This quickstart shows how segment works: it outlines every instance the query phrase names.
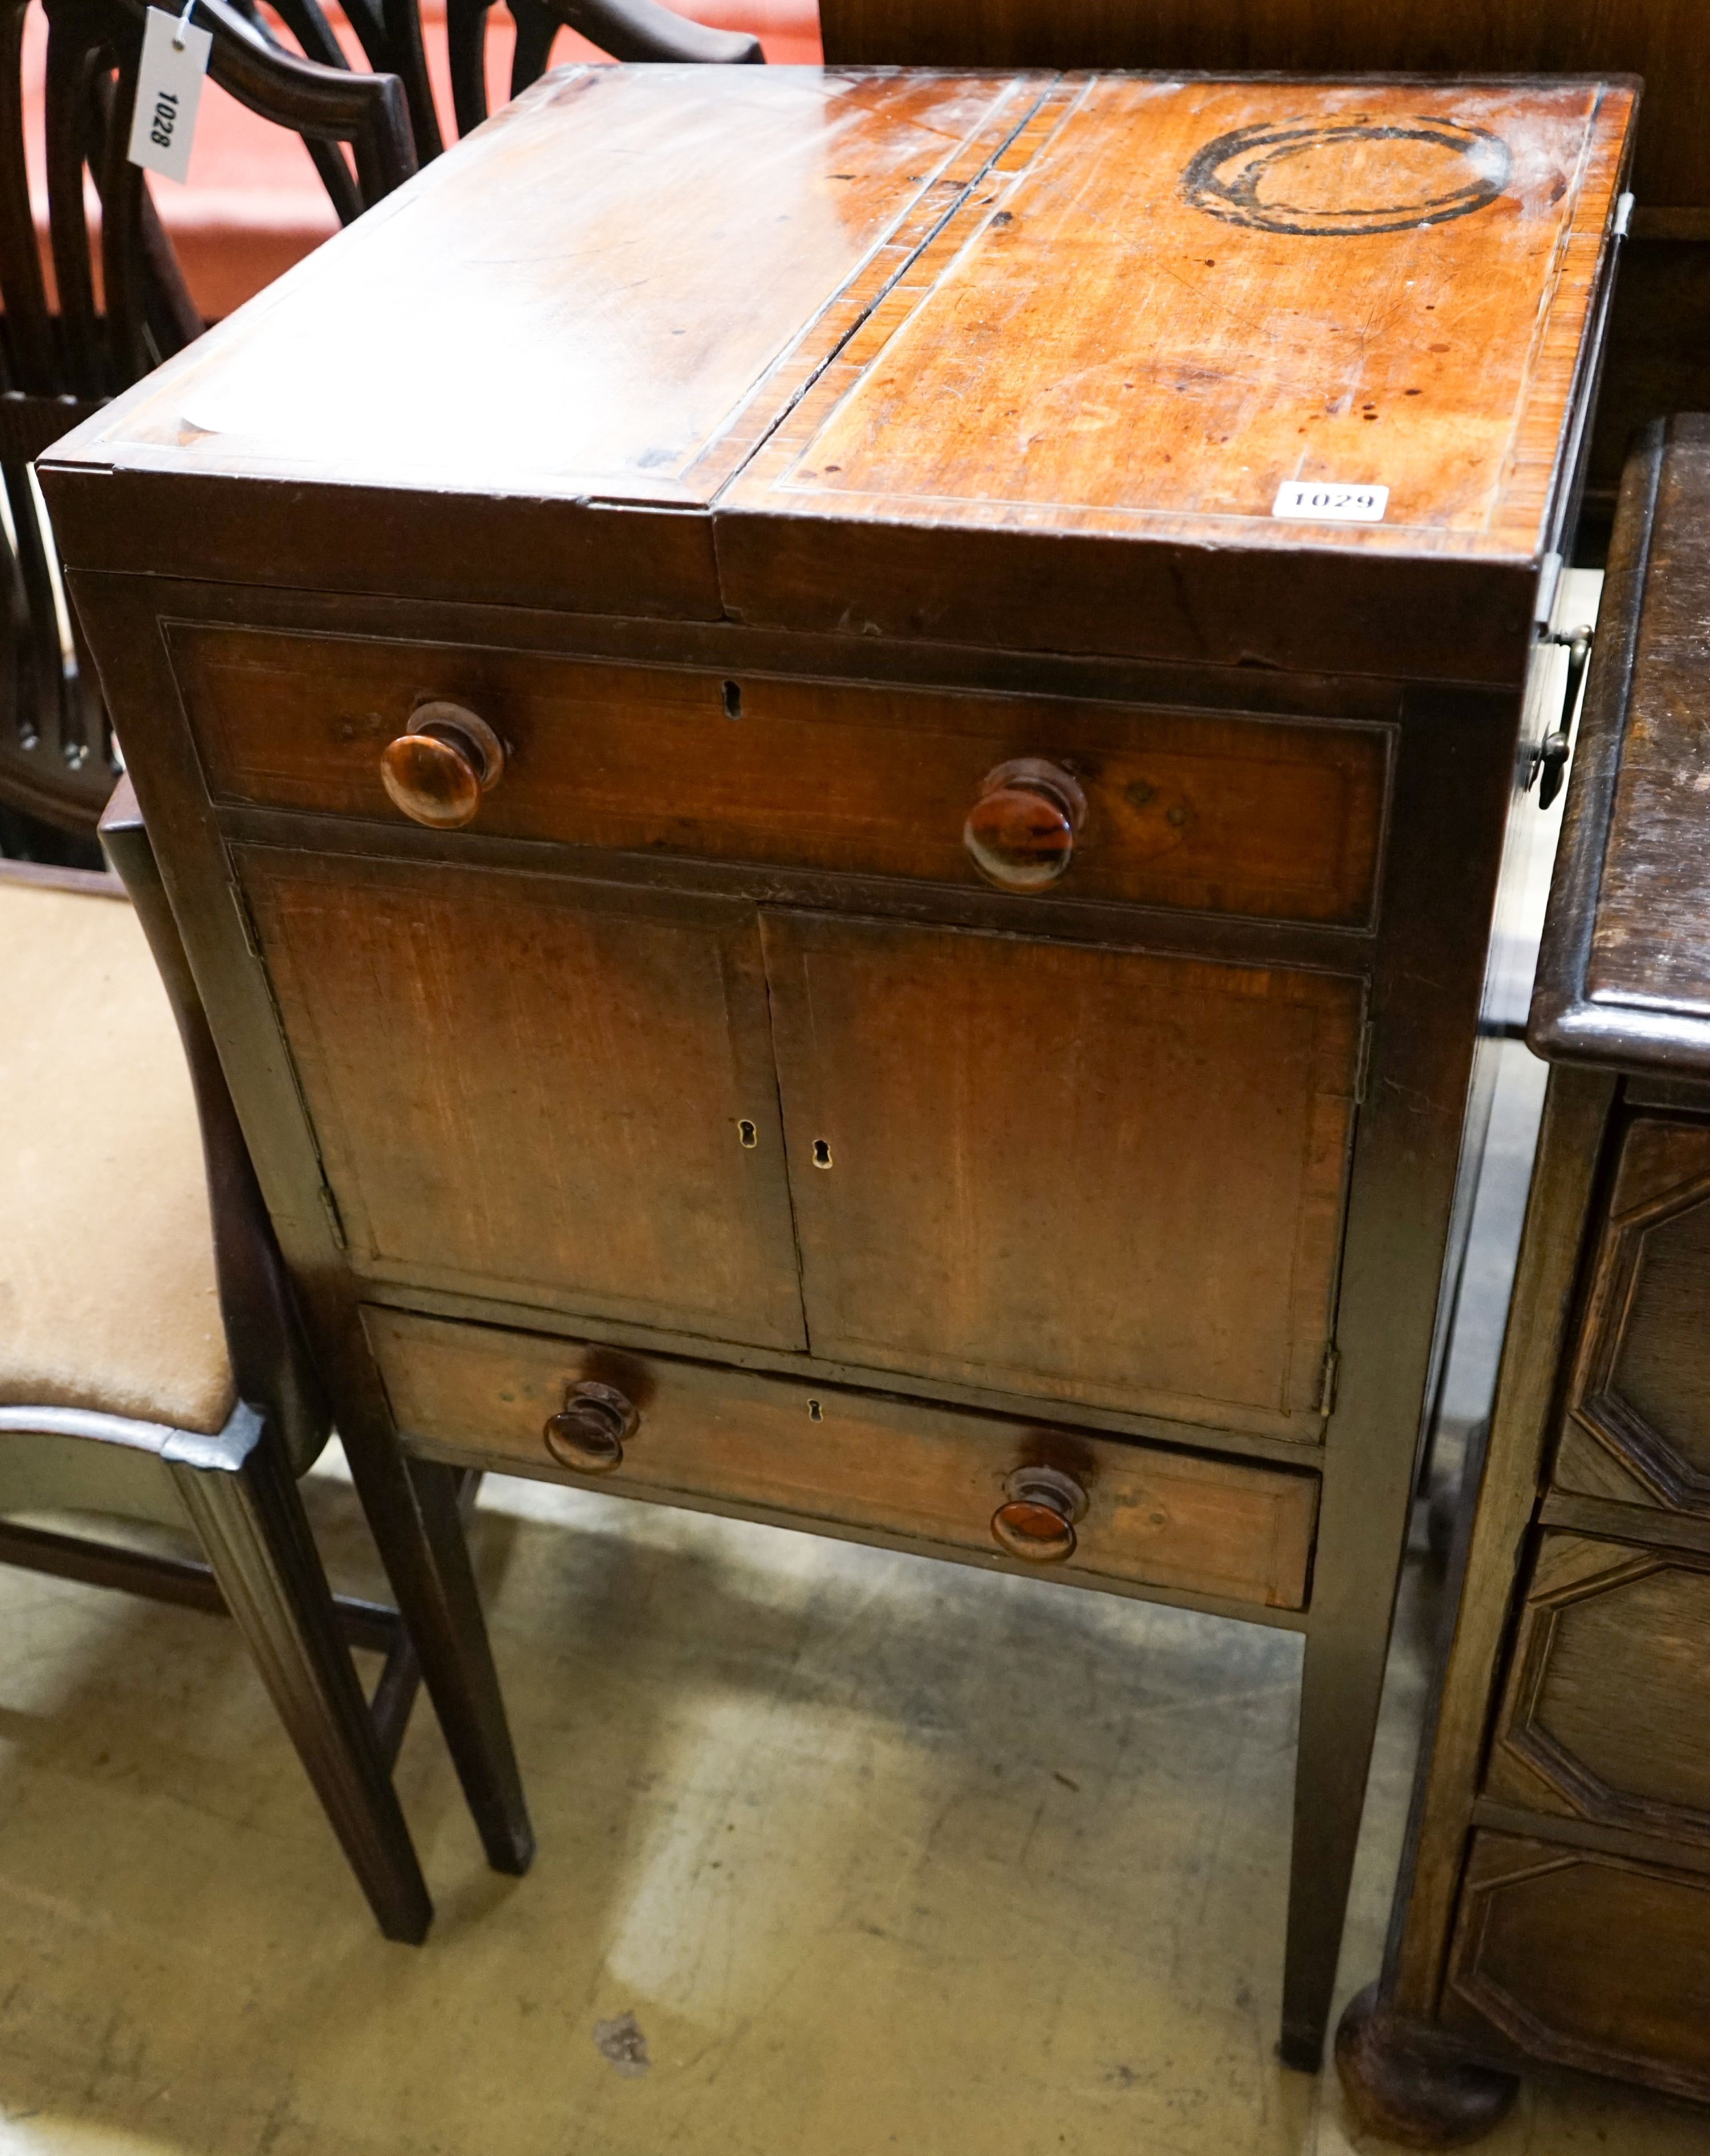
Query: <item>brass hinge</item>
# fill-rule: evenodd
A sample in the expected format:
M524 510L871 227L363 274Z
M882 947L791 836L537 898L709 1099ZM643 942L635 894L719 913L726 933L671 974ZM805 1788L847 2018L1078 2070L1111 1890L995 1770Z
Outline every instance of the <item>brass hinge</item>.
M1366 1097L1371 1051L1374 1029L1372 1022L1368 1020L1363 1028L1354 1079L1353 1098L1355 1106L1363 1106Z
M332 1235L340 1251L347 1253L348 1245L341 1218L335 1197L329 1186L323 1180L320 1190L321 1200L326 1214Z
M1335 1410L1338 1383L1340 1359L1339 1351L1333 1343L1326 1348L1323 1358L1317 1414L1327 1419Z

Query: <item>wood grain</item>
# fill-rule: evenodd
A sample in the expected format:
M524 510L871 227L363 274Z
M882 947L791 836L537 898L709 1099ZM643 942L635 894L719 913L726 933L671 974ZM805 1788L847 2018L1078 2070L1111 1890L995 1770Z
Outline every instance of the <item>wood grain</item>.
M406 1441L434 1455L573 1482L544 1445L543 1420L562 1407L567 1386L588 1380L617 1386L641 1411L619 1469L596 1478L598 1487L640 1497L702 1499L831 1530L847 1524L976 1553L1001 1563L989 1525L1015 1467L1047 1463L1071 1476L1089 1496L1074 1558L1050 1575L1091 1585L1108 1579L1141 1581L1281 1609L1303 1607L1317 1498L1316 1477L733 1370L368 1307L363 1317Z
M1621 1134L1618 1170L1593 1260L1589 1300L1569 1380L1569 1411L1581 1435L1594 1441L1656 1502L1680 1510L1710 1514L1710 1337L1704 1321L1710 1302L1710 1124L1643 1115L1629 1122ZM1617 1494L1602 1486L1590 1494Z
M1497 1673L1512 1634L1513 1594L1532 1526L1559 1394L1561 1364L1574 1343L1575 1286L1583 1257L1585 1215L1595 1187L1616 1081L1603 1073L1568 1068L1550 1076L1487 1449L1467 1542L1450 1576L1456 1614L1427 1715L1428 1737L1399 1881L1384 1984L1386 2005L1402 2018L1428 2027L1435 2020L1472 1810L1484 1774Z
M1333 75L1537 75L1540 74L1644 75L1646 109L1634 177L1641 205L1710 206L1710 21L1693 0L1433 0L1432 7L1374 9L1364 0L1222 0L1217 8L1191 0L1055 0L1046 8L1037 0L821 0L819 21L828 63L899 67L1143 67Z
M1634 180L1641 204L1710 207L1710 19L1695 0L1435 0L1428 7L1375 8L1366 0L820 0L823 43L828 62L941 66L1094 68L1381 74L1628 74L1646 78L1645 109Z
M1551 1532L1543 1537L1533 1562L1485 1793L1529 1809L1710 1843L1710 1563Z
M413 488L454 485L615 501L706 502L742 448L736 418L758 382L769 377L773 418L810 375L818 348L810 333L793 370L773 365L886 244L881 270L893 275L915 250L902 234L918 209L930 226L961 193L969 146L974 170L1024 116L1038 90L1004 75L884 76L655 66L570 68L536 85L366 218L198 344L167 377L110 408L89 438L107 452L167 450L174 470L321 476ZM470 383L502 384L503 394L468 394ZM361 365L328 364L335 352L360 355Z
M1600 85L1265 85L1097 77L1064 91L1055 126L1027 157L1019 143L999 162L994 182L960 209L724 497L732 509L1076 530L1249 545L1531 555L1538 552L1631 100L1630 90ZM1289 480L1384 485L1390 493L1382 523L1286 525L1271 516L1279 486ZM1251 130L1275 141L1219 165L1220 185L1191 183L1196 158ZM1430 204L1464 194L1466 208L1440 217Z
M1487 1830L1475 1835L1464 1887L1444 2013L1445 2025L1487 2041L1492 2030L1533 2057L1702 2099L1710 2096L1710 2045L1702 2004L1710 1993L1710 1879Z
M684 898L522 875L312 858L256 847L237 855L257 937L354 1270L359 1276L457 1290L791 1348L804 1344L756 916L742 901Z
M1632 1005L1693 1020L1707 1062L1710 1059L1710 852L1702 843L1710 802L1710 647L1702 596L1710 572L1710 420L1687 418L1673 423L1656 495L1646 582L1585 982L1589 998L1608 1006Z
M1583 393L1589 383L1633 94L1611 82L1457 85L1449 114L1416 86L655 68L574 72L542 85L64 446L43 468L68 557L75 567L128 566L129 533L146 533L152 566L185 576L716 619L835 634L1517 685L1525 670L1538 562L1559 540ZM1254 217L1189 175L1232 131L1306 129L1318 145L1304 163L1256 166ZM1304 524L1272 516L1279 483L1322 479L1388 487L1384 521ZM261 544L274 482L305 490L300 511ZM1281 170L1310 176L1307 228L1276 193ZM503 380L503 397L450 395L449 384ZM494 253L493 231L534 235Z
M218 798L397 820L382 783L381 752L428 696L470 706L500 731L508 752L504 781L478 808L481 831L584 845L978 884L963 842L963 823L989 771L1020 756L1047 756L1068 762L1086 792L1090 814L1060 895L1353 926L1367 924L1374 907L1390 741L1384 727L1286 723L1026 696L980 696L590 664L522 653L180 625L168 632L175 672Z
M1329 975L1209 966L1130 952L1079 950L1031 940L768 911L763 928L810 1338L817 1354L1068 1400L1142 1404L1158 1414L1312 1437L1317 1432L1361 1035L1361 986Z

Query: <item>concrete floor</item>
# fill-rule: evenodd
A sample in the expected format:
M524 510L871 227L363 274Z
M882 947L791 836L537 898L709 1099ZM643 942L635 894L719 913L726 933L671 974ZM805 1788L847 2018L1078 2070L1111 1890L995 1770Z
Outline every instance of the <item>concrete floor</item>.
M1336 2086L1286 2072L1275 2060L1298 1644L1291 1635L603 1497L496 1480L485 1491L477 1544L542 1852L523 1882L485 1872L429 1712L418 1712L399 1775L440 1913L424 1949L387 1946L372 1928L232 1629L216 1620L0 1571L0 2151L6 2156L303 2156L372 2150L391 2156L865 2156L895 2147L922 2156L1333 2156L1351 2148ZM1346 1993L1375 1971L1410 1771L1433 1598L1416 1565L1404 1604L1343 1972ZM1705 2114L1594 2086L1535 2081L1490 2156L1702 2156ZM348 1485L317 1472L311 1502L342 1584L373 1586Z

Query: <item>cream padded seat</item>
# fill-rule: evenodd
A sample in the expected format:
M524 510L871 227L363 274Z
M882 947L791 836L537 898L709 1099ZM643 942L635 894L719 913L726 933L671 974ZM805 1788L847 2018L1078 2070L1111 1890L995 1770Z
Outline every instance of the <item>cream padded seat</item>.
M223 1428L236 1401L216 1288L209 1210L198 1116L177 1028L143 932L128 902L84 891L0 881L0 1404L80 1407L210 1434Z

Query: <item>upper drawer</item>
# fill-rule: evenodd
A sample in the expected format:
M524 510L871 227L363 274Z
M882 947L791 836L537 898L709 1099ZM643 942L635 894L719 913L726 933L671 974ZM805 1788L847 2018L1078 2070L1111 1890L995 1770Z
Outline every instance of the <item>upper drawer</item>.
M381 753L424 701L454 701L485 720L506 745L504 774L481 799L475 828L497 835L788 867L980 884L963 839L965 822L992 773L1019 758L1066 767L1084 792L1086 808L1066 872L1050 889L1064 896L1190 908L1312 923L1364 926L1373 911L1389 757L1389 730L1379 725L1237 718L1056 699L845 685L594 663L531 653L178 624L167 632L176 674L217 798L402 821L381 783Z
M629 1496L727 1507L832 1532L867 1530L999 1560L1003 1527L1019 1507L1021 1526L1054 1530L1058 1505L1073 1532L1020 1544L1055 1575L1086 1585L1147 1584L1287 1610L1305 1607L1319 1491L1316 1476L845 1389L369 1306L363 1318L402 1435L412 1449L501 1471L576 1481L595 1471L544 1427L589 1383L612 1388L634 1417L629 1429L593 1427L603 1486ZM1031 1495L1027 1474L1042 1470L1045 1480Z

